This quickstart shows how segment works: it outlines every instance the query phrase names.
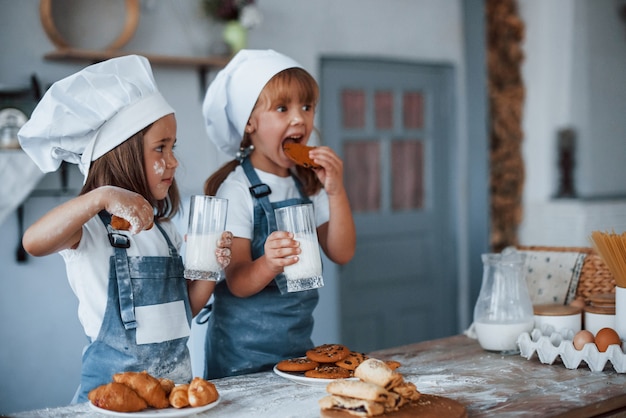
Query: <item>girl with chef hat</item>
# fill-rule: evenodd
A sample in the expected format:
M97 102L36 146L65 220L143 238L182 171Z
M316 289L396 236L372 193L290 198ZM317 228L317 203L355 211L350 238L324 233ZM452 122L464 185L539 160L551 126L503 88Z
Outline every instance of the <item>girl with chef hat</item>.
M343 163L333 150L325 146L318 146L309 155L319 167L314 170L296 166L283 152L283 143L293 141L306 144L314 130L315 109L318 99L318 86L313 77L291 58L271 50L241 50L218 75L207 90L203 108L208 136L222 151L234 158L209 178L205 185L205 194L228 198L227 229L233 232L233 257L226 271L226 280L216 284L206 336L206 355L205 378L213 378L254 372L270 368L280 360L304 355L312 346L313 311L318 301L318 289L287 293L283 267L297 262L298 244L290 233L277 231L274 208L305 203L313 203L320 246L331 261L341 264L346 263L352 258L355 248L355 228L343 180Z
M142 56L130 55L94 64L52 85L18 134L22 148L44 172L55 171L63 161L77 164L85 179L79 195L48 212L24 232L23 245L29 253L39 257L59 251L65 262L69 282L79 301L78 315L90 342L83 354L80 387L75 401L86 401L89 390L111 381L113 374L126 371L146 371L155 377L171 379L176 382L189 382L192 374L187 344L191 318L206 304L212 293L215 282L203 281L187 282L183 276L183 265L179 252L182 240L171 220L180 208L180 199L174 175L178 164L173 151L176 140L176 121L173 110L157 89L148 60ZM224 267L230 260L230 234L224 233L215 256ZM129 231L117 231L111 225L112 215L126 219L130 224Z

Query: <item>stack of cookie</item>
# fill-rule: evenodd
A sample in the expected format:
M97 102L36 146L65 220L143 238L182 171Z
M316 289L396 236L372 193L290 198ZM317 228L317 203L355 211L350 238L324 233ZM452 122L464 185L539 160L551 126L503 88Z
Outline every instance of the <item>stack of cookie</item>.
M378 359L371 358L362 362L355 370L354 375L360 380L341 380L329 383L326 389L329 395L319 400L321 410L334 410L343 411L354 415L367 417L380 415L398 410L403 406L419 399L421 395L413 383L405 381L402 375L388 366L386 362Z
M368 358L365 354L353 351L344 345L340 344L325 344L314 347L306 352L306 357L287 359L280 362L275 366L278 370L286 372L303 372L306 377L315 378L336 379L352 377L356 368L364 361Z

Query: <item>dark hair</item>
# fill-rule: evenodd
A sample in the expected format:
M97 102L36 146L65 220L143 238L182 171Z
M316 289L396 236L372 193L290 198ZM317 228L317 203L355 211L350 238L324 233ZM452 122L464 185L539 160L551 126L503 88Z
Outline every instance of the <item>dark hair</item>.
M156 200L150 191L145 172L144 161L143 142L144 134L153 125L149 125L113 149L91 163L86 181L79 194L82 195L99 187L108 185L120 187L141 194L155 209L155 218L159 220L170 219L180 210L180 197L175 178L169 188L167 198L160 200Z
M270 103L275 103L291 96L294 90L298 91L301 101L311 103L315 106L317 103L319 95L319 89L316 81L307 71L301 68L289 68L278 73L266 84L262 94L268 95L264 98ZM228 176L239 164L239 160L235 159L228 162L221 167L206 180L204 187L205 194L210 195L215 195L220 186ZM293 173L302 183L306 194L310 196L315 194L323 187L313 170L298 166L296 166ZM244 134L240 147L246 149L252 144L248 134ZM259 104L258 99L255 108Z

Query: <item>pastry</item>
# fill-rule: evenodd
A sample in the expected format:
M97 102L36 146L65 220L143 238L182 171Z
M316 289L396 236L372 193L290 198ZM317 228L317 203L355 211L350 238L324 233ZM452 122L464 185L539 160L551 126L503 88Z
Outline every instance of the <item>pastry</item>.
M175 387L175 383L171 379L163 378L159 378L158 380L166 395L166 396L170 394L172 389Z
M111 220L111 227L117 230L124 231L129 231L131 226L130 222L123 218L115 215L112 215Z
M371 358L366 360L355 369L354 376L364 381L376 384L383 387L388 390L404 382L403 376L400 374L394 371L383 361L378 359Z
M112 382L105 385L102 385L90 391L88 397L92 404L103 409L119 412L137 412L146 409L148 406L145 400L139 396L136 392L129 387L123 384L115 382Z
M352 398L335 395L328 395L318 401L319 405L322 410L327 409L331 409L348 412L353 415L367 417L382 415L385 411L384 405L373 401Z
M177 408L183 408L189 406L189 399L188 394L189 384L183 384L174 387L171 391L169 395L169 402L172 407Z
M145 371L141 372L128 372L118 373L113 375L113 381L124 384L132 389L142 398L146 401L148 405L154 408L161 409L169 407L169 401L159 381Z
M282 371L289 372L302 372L314 369L319 366L319 363L310 359L305 357L299 358L293 358L280 361L276 366L277 369Z
M415 401L420 398L421 394L417 389L415 383L405 381L391 389L391 391L397 393L403 398L410 401Z
M351 372L348 370L332 364L322 364L314 369L305 372L305 377L315 378L332 379L350 378Z
M389 396L387 400L384 404L385 412L392 412L397 410L406 403L409 401L403 398L398 394L394 392L388 392Z
M326 388L327 392L332 395L336 395L378 402L383 403L387 403L390 398L395 398L392 394L383 388L375 384L362 381L352 380L340 380L329 383ZM393 403L395 406L395 401Z
M298 165L308 168L319 168L320 166L313 161L309 156L309 151L315 147L306 146L306 145L294 142L287 142L283 144L283 149L286 155L294 162Z
M344 359L350 354L350 350L346 346L339 344L325 344L313 348L307 351L306 354L307 357L312 360L321 363L335 363Z
M339 361L335 362L336 365L349 370L355 370L362 362L368 358L365 354L357 352L351 351L347 357Z
M390 369L393 370L394 370L400 367L401 365L401 363L397 361L393 360L385 360L385 362Z
M195 407L204 406L217 400L219 396L218 392L214 384L196 376L189 385L188 392L188 397L190 406Z
M127 220L121 217L114 215L112 215L111 220L111 227L119 231L129 231L131 228L131 223ZM153 221L147 228L144 229L149 230L153 227Z

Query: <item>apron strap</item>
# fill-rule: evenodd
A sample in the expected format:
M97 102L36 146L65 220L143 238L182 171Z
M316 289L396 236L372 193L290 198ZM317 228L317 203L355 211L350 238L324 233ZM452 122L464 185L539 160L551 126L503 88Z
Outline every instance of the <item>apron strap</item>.
M130 271L128 263L128 259L125 248L119 248L115 247L115 261L117 281L119 295L120 311L122 321L126 330L135 329L137 326L134 309L134 299L130 276Z
M155 224L164 237L167 243L171 257L178 257L178 252L176 248L171 241L168 235L158 222L155 222Z
M130 272L126 250L130 245L129 237L113 229L110 224L111 217L109 213L105 211L101 211L98 215L107 228L109 240L114 249L114 260L119 299L120 312L122 321L126 330L135 329L137 325L134 311L133 296L133 292L130 277Z
M268 196L271 194L271 189L267 184L262 183L251 163L249 157L243 160L241 164L248 179L252 185L249 190L254 199L257 201L262 208L268 220L268 234L277 228L274 211ZM309 198L304 191L304 187L299 179L292 174L291 175L302 198L306 204L311 202Z
M248 179L252 185L249 189L252 196L260 206L265 214L268 221L266 234L268 235L277 228L274 212L268 197L271 193L270 187L266 184L261 182L252 165L249 158L245 158L241 164Z
M265 215L267 222L267 230L265 234L267 237L273 231L277 230L277 225L274 211L274 207L270 201L269 197L271 190L267 184L261 182L261 181L248 157L241 162L241 164L247 177L251 184L250 191L255 203L255 210L259 206ZM301 197L299 202L296 198L292 204L299 203L311 203L311 201L304 191L304 188L298 178L291 174ZM274 279L275 284L277 285L281 294L287 293L287 283L284 274L280 273Z

